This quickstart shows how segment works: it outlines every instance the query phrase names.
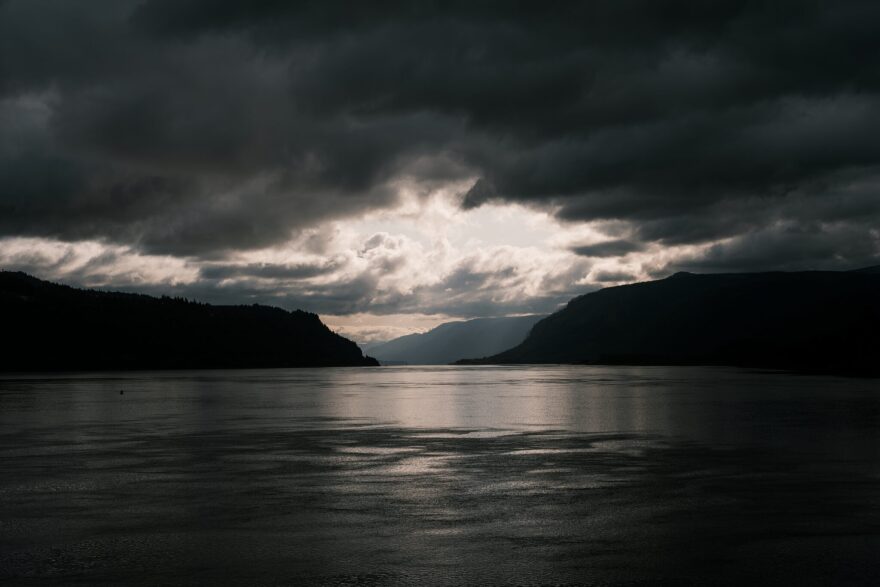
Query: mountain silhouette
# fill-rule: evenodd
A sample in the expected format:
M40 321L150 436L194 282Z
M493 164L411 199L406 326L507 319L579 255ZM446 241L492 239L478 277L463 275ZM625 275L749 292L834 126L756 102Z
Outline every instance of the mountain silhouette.
M607 288L575 298L563 309L537 323L521 344L498 354L461 363L716 364L831 372L880 373L880 266L849 272L811 271L705 275L680 272L662 280Z
M544 316L531 315L515 317L484 318L444 323L427 332L403 336L387 342L366 346L365 350L381 362L389 364L448 364L465 357L490 355L506 349L524 340L532 326Z
M0 321L3 325L6 350L0 357L0 371L173 369L192 368L239 368L378 365L374 359L364 356L357 345L328 329L315 314L258 305L244 306L217 306L173 298L78 289L46 282L22 273L2 271L0 275Z

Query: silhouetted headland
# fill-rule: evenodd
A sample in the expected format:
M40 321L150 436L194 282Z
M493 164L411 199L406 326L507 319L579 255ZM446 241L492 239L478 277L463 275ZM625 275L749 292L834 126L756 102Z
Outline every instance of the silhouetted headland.
M379 364L373 358L364 356L355 343L331 331L315 314L259 305L243 306L218 306L174 298L78 289L46 282L19 272L0 272L0 321L3 325L6 350L0 358L0 371L113 370L148 369L304 367L315 366L370 366Z
M610 364L710 364L871 375L880 375L880 267L847 272L815 271L701 275L681 272L661 280L607 288L575 298L563 309L537 323L522 344L490 357L459 361L463 364L587 363Z

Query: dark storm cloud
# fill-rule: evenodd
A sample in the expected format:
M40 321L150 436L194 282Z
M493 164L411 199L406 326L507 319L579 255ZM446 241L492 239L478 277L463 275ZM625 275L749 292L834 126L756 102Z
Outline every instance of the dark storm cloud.
M461 203L467 209L495 199L548 207L567 222L605 220L626 222L636 243L686 244L734 239L707 252L705 267L803 265L870 259L879 254L872 227L880 223L876 188L880 174L880 34L880 6L875 2L661 2L637 0L587 2L309 3L188 0L100 1L88 5L51 0L6 0L0 8L0 234L53 236L61 239L102 238L150 251L207 256L273 244L325 219L348 216L394 204L399 181L429 186L457 179L480 178ZM633 252L623 248L577 252L596 257ZM814 228L824 214L834 216L835 231ZM768 217L786 228L766 237Z
M598 271L592 275L592 279L600 284L618 282L628 282L636 280L636 276L630 273L619 271Z
M697 272L727 272L826 269L830 270L851 269L876 264L876 253L880 247L880 234L877 230L858 225L840 224L807 224L790 222L784 224L771 226L748 234L735 237L725 242L712 245L707 252L694 258L685 258L677 260L674 265L676 269Z
M587 245L576 246L571 249L577 255L588 257L615 257L644 250L644 244L623 239L614 239L616 240L605 241Z
M341 264L338 260L324 263L308 264L280 264L260 263L244 265L235 265L215 264L205 265L200 268L200 276L206 279L219 280L231 278L251 277L263 279L306 279L330 274L337 270Z
M339 280L324 284L314 284L290 278L257 280L246 275L223 283L224 278L205 276L196 282L169 284L147 284L139 283L115 285L110 289L161 296L177 296L209 303L226 305L259 304L281 307L289 310L304 309L321 314L344 315L365 311L371 302L371 297L376 288L376 281L369 275L360 275L351 279Z

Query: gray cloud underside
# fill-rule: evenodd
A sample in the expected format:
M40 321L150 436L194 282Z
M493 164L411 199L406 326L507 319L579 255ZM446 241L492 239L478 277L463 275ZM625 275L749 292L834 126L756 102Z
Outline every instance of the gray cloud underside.
M306 308L321 314L344 315L367 311L376 314L396 314L403 313L438 314L468 317L483 317L552 312L575 296L595 287L566 287L558 283L549 283L544 294L536 296L518 296L511 299L502 299L508 284L515 282L518 276L508 267L492 272L478 272L463 266L437 284L417 287L405 293L397 291L376 294L377 276L366 273L350 279L323 284L247 279L223 282L209 272L203 279L191 284L146 286L140 283L121 288L137 292L158 295L180 296L207 302L223 304L258 303L289 308ZM581 275L569 275L566 282L570 284Z
M568 221L609 220L628 222L633 251L649 243L682 244L729 240L690 264L710 269L853 265L876 263L880 170L880 34L880 5L875 2L656 2L652 0L592 2L308 3L175 0L69 2L42 0L8 0L0 4L0 235L37 235L64 239L101 238L155 252L215 258L225 251L257 248L282 241L306 226L395 204L397 181L425 188L464 178L482 178L461 202L466 209L494 199L549 207Z
M575 254L587 257L615 257L638 251L645 250L643 244L622 239L616 239L587 245L577 246L572 249Z

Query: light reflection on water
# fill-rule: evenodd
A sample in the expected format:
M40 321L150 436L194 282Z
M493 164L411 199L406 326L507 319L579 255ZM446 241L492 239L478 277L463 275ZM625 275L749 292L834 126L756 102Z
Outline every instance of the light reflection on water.
M452 367L105 374L0 378L0 578L8 582L81 583L397 584L707 582L737 584L760 579L809 584L870 584L877 576L880 533L880 384L871 380L807 377L716 368L555 367Z

